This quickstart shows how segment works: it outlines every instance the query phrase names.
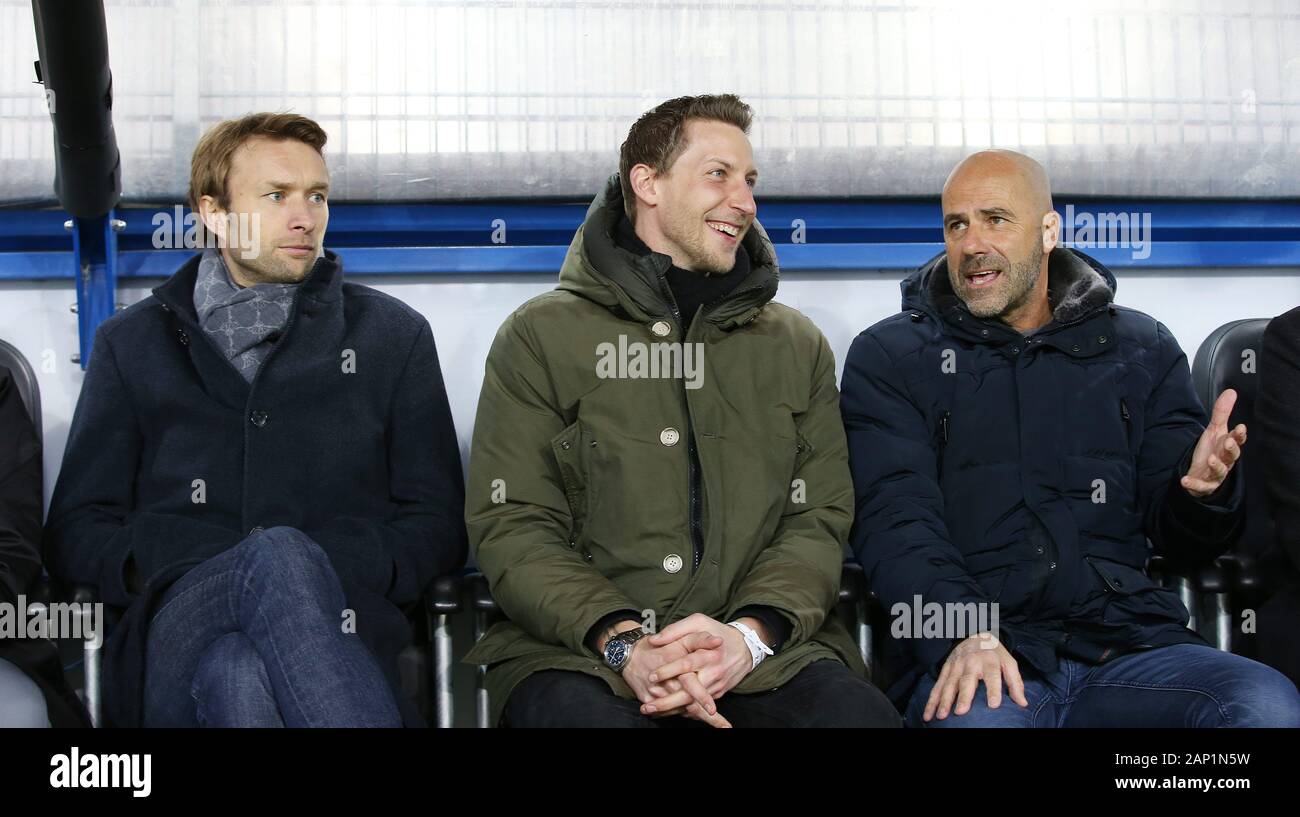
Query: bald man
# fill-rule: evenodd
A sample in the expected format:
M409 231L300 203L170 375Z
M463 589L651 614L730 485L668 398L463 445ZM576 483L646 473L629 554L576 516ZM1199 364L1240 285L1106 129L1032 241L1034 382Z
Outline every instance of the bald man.
M1239 534L1243 519L1241 477L1233 467L1246 441L1246 427L1227 428L1235 392L1221 394L1208 421L1194 394L1187 359L1168 330L1151 317L1113 304L1116 282L1109 269L1080 252L1058 247L1060 228L1045 170L1027 155L989 150L967 158L953 170L941 194L945 251L903 281L903 311L857 336L845 363L841 397L856 493L856 520L850 542L892 619L889 649L900 675L890 692L912 726L1300 726L1300 699L1292 682L1268 667L1212 648L1186 626L1188 614L1178 597L1145 574L1149 542L1175 565L1195 567L1223 552Z

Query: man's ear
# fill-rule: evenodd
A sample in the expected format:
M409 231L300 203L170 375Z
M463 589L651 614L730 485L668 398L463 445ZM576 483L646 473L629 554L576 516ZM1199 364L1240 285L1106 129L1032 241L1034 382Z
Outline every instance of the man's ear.
M1059 245L1061 222L1059 214L1053 209L1043 216L1042 223L1042 241L1044 254L1048 254Z
M658 205L658 198L657 185L658 177L653 168L643 162L632 167L629 172L630 185L638 200L638 206L642 203L652 206Z
M199 215L207 232L218 236L218 247L226 247L228 234L228 213L220 208L215 198L209 195L203 195L199 201Z

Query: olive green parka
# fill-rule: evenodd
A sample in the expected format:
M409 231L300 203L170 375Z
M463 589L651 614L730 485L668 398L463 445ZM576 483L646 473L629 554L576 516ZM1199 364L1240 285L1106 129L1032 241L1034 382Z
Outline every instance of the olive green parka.
M496 601L510 620L492 626L464 661L489 665L487 684L496 723L514 686L532 673L553 668L600 676L620 696L633 698L630 688L583 641L601 618L620 610L637 610L658 629L698 611L723 622L745 605L770 605L794 625L787 643L728 694L746 694L777 688L814 660L837 658L859 672L866 672L851 639L833 614L854 502L831 349L819 330L800 312L772 301L779 280L775 251L757 221L742 240L751 261L751 272L729 295L699 311L688 327L682 326L664 275L672 261L657 252L640 257L617 246L611 236L623 209L617 174L594 201L568 249L557 289L526 302L503 323L489 352L472 443L466 514L471 546Z

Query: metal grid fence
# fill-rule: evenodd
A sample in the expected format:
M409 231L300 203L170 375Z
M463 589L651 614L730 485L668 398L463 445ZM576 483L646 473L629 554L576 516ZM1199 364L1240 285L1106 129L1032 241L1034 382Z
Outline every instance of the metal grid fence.
M1022 149L1046 162L1058 192L1077 195L1274 197L1300 195L1300 0L1087 0L974 4L958 0L675 2L647 0L495 0L352 2L345 0L107 0L107 12L125 195L133 201L182 198L198 133L222 118L262 109L294 110L317 118L331 135L327 150L337 198L359 201L588 196L617 165L617 149L632 120L661 99L723 89L738 93L755 108L754 142L766 195L877 196L934 195L957 158L986 145ZM52 129L31 67L36 55L30 0L0 0L0 201L48 200L53 176Z

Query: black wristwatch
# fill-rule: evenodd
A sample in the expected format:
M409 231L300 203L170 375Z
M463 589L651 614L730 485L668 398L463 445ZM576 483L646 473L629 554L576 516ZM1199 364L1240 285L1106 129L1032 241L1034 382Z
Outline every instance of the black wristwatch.
M626 666L631 657L633 646L639 639L646 635L644 628L639 627L614 635L607 639L604 649L603 657L607 666L616 672L621 673Z

